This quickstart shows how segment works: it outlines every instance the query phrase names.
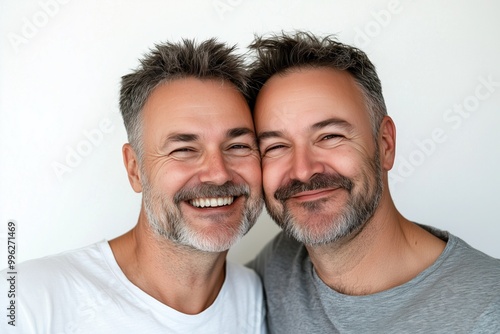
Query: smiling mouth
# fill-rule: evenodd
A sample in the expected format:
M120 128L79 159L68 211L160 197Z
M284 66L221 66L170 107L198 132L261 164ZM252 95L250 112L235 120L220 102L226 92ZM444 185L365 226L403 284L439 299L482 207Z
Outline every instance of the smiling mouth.
M290 197L298 197L315 195L320 194L328 193L338 189L339 188L329 188L327 189L319 189L315 190L307 191L300 192Z
M319 189L315 190L300 192L295 194L289 197L291 198L288 199L293 199L301 201L313 201L324 198L331 195L333 193L342 188L322 188L324 189Z
M224 197L220 197L202 198L198 198L190 200L189 201L190 204L195 207L200 208L213 207L217 207L226 206L232 204L235 198L235 197L231 196L228 196Z

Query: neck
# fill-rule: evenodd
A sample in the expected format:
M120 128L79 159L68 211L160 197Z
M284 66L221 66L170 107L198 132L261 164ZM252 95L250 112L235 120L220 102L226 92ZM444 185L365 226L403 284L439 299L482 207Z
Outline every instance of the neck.
M149 225L143 212L141 212L138 224L129 232L109 242L116 260L126 277L136 286L159 301L180 312L188 314L197 314L209 307L215 300L225 280L225 261L227 252L217 253L202 252L187 247L175 244L164 238L154 234Z
M375 293L395 287L407 282L434 263L445 247L445 243L433 235L401 216L391 201L386 199L381 204L371 219L357 235L348 239L322 246L307 246L310 257L318 276L331 288L341 293L352 295L366 295Z

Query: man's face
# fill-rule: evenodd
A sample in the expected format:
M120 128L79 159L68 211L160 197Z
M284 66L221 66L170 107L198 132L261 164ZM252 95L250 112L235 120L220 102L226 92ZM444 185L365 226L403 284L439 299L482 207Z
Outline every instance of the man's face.
M262 160L263 185L267 210L276 222L298 240L309 245L318 245L336 241L358 232L371 217L378 205L382 192L382 177L377 144L373 137L368 111L361 91L349 73L328 68L299 69L284 75L275 75L268 80L258 95L254 117Z
M247 232L255 222L262 209L260 161L255 139L254 128L249 108L244 98L231 83L221 81L186 78L172 81L156 88L148 99L143 110L143 139L144 155L140 173L143 191L143 202L149 222L157 234L182 245L203 251L216 252L225 251Z

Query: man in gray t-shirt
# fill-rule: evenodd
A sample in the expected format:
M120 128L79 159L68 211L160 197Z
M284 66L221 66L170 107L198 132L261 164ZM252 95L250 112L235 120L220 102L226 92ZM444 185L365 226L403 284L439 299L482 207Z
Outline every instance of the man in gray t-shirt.
M373 65L364 52L328 37L320 38L307 33L299 32L294 35L281 35L257 38L251 46L258 56L252 66L254 118L262 158L263 184L267 211L283 230L258 256L250 265L261 275L266 290L269 328L272 333L458 333L500 333L500 262L472 248L457 237L430 227L416 224L403 217L396 208L389 192L388 173L394 164L396 140L395 124L387 114L380 81Z
M500 333L500 300L499 296L500 260L492 258L472 248L456 236L426 227L434 234L448 241L445 249L434 263L408 282L380 292L364 295L350 295L340 293L329 287L318 277L304 245L282 233L277 236L252 263L255 268L263 278L267 296L268 316L268 323L272 333L398 333Z

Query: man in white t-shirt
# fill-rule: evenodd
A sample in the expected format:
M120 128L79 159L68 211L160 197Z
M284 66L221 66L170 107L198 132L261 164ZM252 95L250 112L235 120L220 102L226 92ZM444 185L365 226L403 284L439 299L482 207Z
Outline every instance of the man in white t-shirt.
M186 40L158 45L146 55L137 69L122 78L120 105L129 140L123 147L123 159L132 189L143 194L142 205L137 224L132 230L117 238L58 255L26 262L18 266L15 326L2 321L2 327L13 333L260 333L265 332L262 288L258 276L250 269L226 261L227 250L251 228L262 209L260 159L251 115L247 102L247 78L241 58L234 54L234 48L211 39L200 43ZM2 286L9 282L2 277Z

